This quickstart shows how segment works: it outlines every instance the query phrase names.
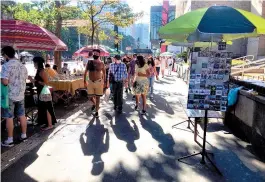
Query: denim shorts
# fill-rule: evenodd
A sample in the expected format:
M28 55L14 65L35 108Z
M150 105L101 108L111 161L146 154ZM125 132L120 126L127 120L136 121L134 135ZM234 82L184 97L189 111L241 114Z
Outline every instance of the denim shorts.
M1 109L1 117L4 118L14 118L15 114L18 117L25 116L25 111L24 100L20 101L13 101L9 99L9 108L6 109L2 108Z

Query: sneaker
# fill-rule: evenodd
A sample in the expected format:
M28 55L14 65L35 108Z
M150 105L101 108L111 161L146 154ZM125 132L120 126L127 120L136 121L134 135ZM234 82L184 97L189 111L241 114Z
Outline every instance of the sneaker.
M21 142L26 142L28 138L29 137L24 138L20 137L19 140Z
M125 89L125 93L128 93L128 89Z
M135 110L138 110L138 105L136 105L135 108Z
M99 118L99 116L98 112L95 112L94 116L95 118Z
M14 142L9 142L6 140L0 144L5 147L13 147L14 146Z
M135 100L135 96L134 97L133 95L132 100Z
M146 114L146 111L144 110L142 110L141 114L144 115Z
M128 88L131 93L131 88L130 87Z
M94 104L91 109L91 111L95 111L96 107Z

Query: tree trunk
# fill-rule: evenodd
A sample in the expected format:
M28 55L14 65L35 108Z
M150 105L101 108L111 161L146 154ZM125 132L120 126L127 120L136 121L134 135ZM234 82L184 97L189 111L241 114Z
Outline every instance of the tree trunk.
M58 13L56 23L56 27L55 34L60 40L61 38L62 22L62 17L60 13ZM58 67L59 72L61 69L61 52L59 51L55 51L54 54L54 65L55 63ZM60 8L61 6L61 2L59 1L54 2L56 3L56 8Z
M91 40L91 45L93 46L94 45L94 41L95 29L94 20L92 17L91 22L92 27Z

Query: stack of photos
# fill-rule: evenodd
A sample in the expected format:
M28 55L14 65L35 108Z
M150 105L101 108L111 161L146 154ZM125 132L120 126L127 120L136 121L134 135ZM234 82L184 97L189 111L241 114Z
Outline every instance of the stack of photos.
M229 78L231 67L231 58L233 54L229 52L213 52L207 51L209 52L196 52L192 53L190 76L189 86L188 101L187 108L190 109L208 110L221 111L226 111L227 107L227 97L229 89Z

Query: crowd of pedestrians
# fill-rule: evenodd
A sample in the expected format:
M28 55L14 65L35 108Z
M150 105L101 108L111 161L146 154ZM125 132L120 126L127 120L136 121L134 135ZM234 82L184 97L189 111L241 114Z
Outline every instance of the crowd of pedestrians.
M108 57L104 63L100 56L100 50L96 49L88 53L88 57L84 63L85 67L84 78L84 85L87 89L87 93L93 103L92 109L94 117L99 117L100 99L109 88L114 106L114 110L121 114L123 110L123 93L131 92L135 101L135 110L139 110L141 108L141 114L146 114L147 110L147 95L152 99L154 92L154 85L155 79L159 80L160 70L163 78L167 67L168 69L168 74L171 75L173 60L173 58L145 56L133 54L132 56L123 56L117 55L113 57ZM56 119L51 95L45 95L46 99L39 99L44 98L44 94L43 90L47 89L49 79L57 76L58 74L57 66L55 64L52 69L49 64L44 65L46 61L41 57L34 57L33 60L34 66L37 71L35 77L28 76L27 68L25 66L20 60L15 58L15 52L14 48L8 46L1 49L2 56L5 58L5 62L2 66L1 75L1 87L7 87L8 92L7 94L8 106L4 109L1 104L1 118L5 119L8 138L2 142L2 146L6 146L10 147L14 145L13 136L14 124L13 120L15 116L19 119L22 132L20 138L21 142L27 140L27 120L25 114L25 93L27 81L28 79L36 88L38 100L38 124L42 130L49 130L53 128L55 123L57 123ZM69 71L67 63L65 63L59 73L68 74ZM142 101L142 106L140 106L140 98ZM2 93L1 100L4 97Z
M110 88L111 97L113 101L115 111L122 114L123 108L123 93L131 92L135 101L135 111L140 109L139 103L141 98L142 100L141 114L146 114L147 110L146 104L147 100L147 96L153 99L154 91L154 87L155 79L159 80L159 75L161 70L162 75L162 79L164 77L166 67L168 70L168 75L171 75L173 67L174 61L171 57L159 57L145 56L134 54L132 56L123 56L117 55L113 57L108 57L104 65L99 56L100 54L100 50L94 48L93 52L89 52L88 54L93 56L94 59L90 59L87 63L85 72L84 77L84 84L87 88L89 97L91 97L93 102L92 111L94 111L94 116L99 118L99 107L100 97L104 95L104 91Z

